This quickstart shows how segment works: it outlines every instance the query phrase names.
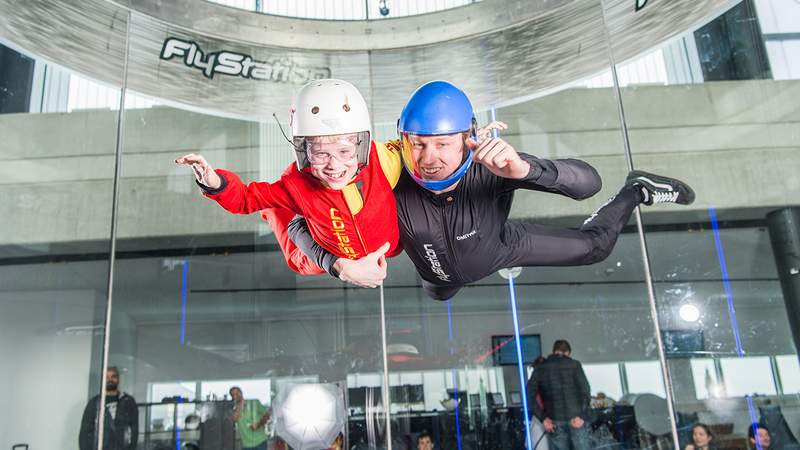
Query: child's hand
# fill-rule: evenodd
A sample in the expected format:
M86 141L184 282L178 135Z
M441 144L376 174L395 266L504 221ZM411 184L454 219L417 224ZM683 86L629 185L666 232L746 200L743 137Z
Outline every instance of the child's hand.
M203 156L192 153L178 158L174 161L178 164L190 165L197 181L201 184L211 189L218 189L223 182L219 176L208 163Z

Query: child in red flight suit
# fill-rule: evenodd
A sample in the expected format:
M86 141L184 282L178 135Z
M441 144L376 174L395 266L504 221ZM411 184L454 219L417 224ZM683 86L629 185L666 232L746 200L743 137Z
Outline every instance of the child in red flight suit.
M230 213L249 214L260 211L271 224L290 268L301 274L320 274L325 272L300 251L288 237L287 227L296 214L304 216L310 233L316 243L340 259L363 261L364 267L376 267L373 279L361 279L359 284L366 287L376 287L385 277L385 256L395 256L401 251L395 203L392 190L400 175L402 165L397 147L372 141L370 135L371 125L366 103L357 88L342 80L328 79L314 81L304 86L298 94L291 118L297 162L290 165L275 183L255 182L245 185L235 173L220 169L214 170L201 155L191 154L176 159L176 163L190 166L205 196L216 201ZM334 265L341 279L349 281L341 266Z

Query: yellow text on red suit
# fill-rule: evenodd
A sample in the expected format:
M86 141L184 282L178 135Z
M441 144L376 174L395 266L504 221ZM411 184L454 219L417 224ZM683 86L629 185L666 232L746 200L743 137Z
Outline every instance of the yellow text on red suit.
M359 259L359 254L354 249L351 244L351 240L346 231L343 219L341 218L339 210L336 208L330 208L330 217L334 236L337 238L337 245L344 255L349 259Z

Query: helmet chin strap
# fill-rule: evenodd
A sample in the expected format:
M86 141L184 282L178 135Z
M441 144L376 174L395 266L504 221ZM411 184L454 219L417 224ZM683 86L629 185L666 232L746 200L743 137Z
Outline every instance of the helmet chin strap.
M442 180L426 180L413 174L406 166L406 170L415 182L424 188L433 191L441 191L450 187L460 180L466 173L472 164L473 157L473 153L470 149L467 154L465 159L459 168L449 176Z

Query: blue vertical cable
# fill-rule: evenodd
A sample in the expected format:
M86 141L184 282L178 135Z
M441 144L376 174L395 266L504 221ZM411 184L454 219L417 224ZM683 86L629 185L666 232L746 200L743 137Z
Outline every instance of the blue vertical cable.
M738 322L733 301L732 289L731 289L725 256L719 230L718 222L716 216L715 211L712 206L709 212L713 233L717 254L720 265L723 284L727 302L729 315L731 322L732 331L734 335L736 350L738 357L744 357L745 353L742 345Z
M753 429L754 435L756 442L756 450L763 450L763 448L759 438L758 437L758 421L755 415L755 407L753 403L752 395L746 395L745 398L746 399L751 420L751 426Z
M714 208L710 207L709 212L716 250L720 266L723 284L727 303L731 326L735 341L737 355L740 359L745 357L745 352L742 345L740 331L733 300L733 296L728 273L726 259L723 246L720 235L718 222ZM752 425L758 422L755 409L751 395L745 395ZM762 450L761 443L757 439L756 444L758 450ZM757 433L756 426L753 430Z
M182 263L183 267L182 272L182 288L181 319L181 324L180 341L181 345L185 345L185 329L187 296L188 282L187 284L188 276L188 258L185 258ZM176 430L176 435L175 450L180 450L181 444L181 429L178 423L179 413L179 406L182 402L182 398L179 396L176 403L175 420L174 426Z
M459 402L457 378L457 373L454 367L451 371L451 376L454 388L455 417L456 429L456 434L458 450L462 450L462 444L460 427L459 406ZM451 299L447 299L448 326L450 346L450 356L454 355L454 339L452 318L451 309Z
M527 397L526 380L521 347L521 343L517 310L517 304L515 296L515 291L513 279L513 275L509 272L508 280L509 284L510 301L512 312L514 332L517 356L518 368L521 391L526 437L526 442L528 450L533 450L532 439L530 429L530 418ZM491 121L496 121L496 109L494 105L490 106L490 115ZM498 138L498 131L494 128L491 132L494 138Z
M172 425L175 427L176 433L175 450L180 450L181 444L181 429L178 423L179 419L179 406L182 402L182 398L179 396L175 405L176 410L175 411L175 423Z
M514 332L515 337L519 377L520 384L525 426L527 449L533 450L532 441L530 430L530 420L527 395L526 382L522 353L520 335L517 307L513 277L511 273L509 273L508 281L509 283L510 301L512 312Z
M181 345L185 345L185 332L186 314L187 294L188 282L187 284L188 274L188 258L185 258L183 262L182 281L182 292L181 315L181 320L180 341Z

